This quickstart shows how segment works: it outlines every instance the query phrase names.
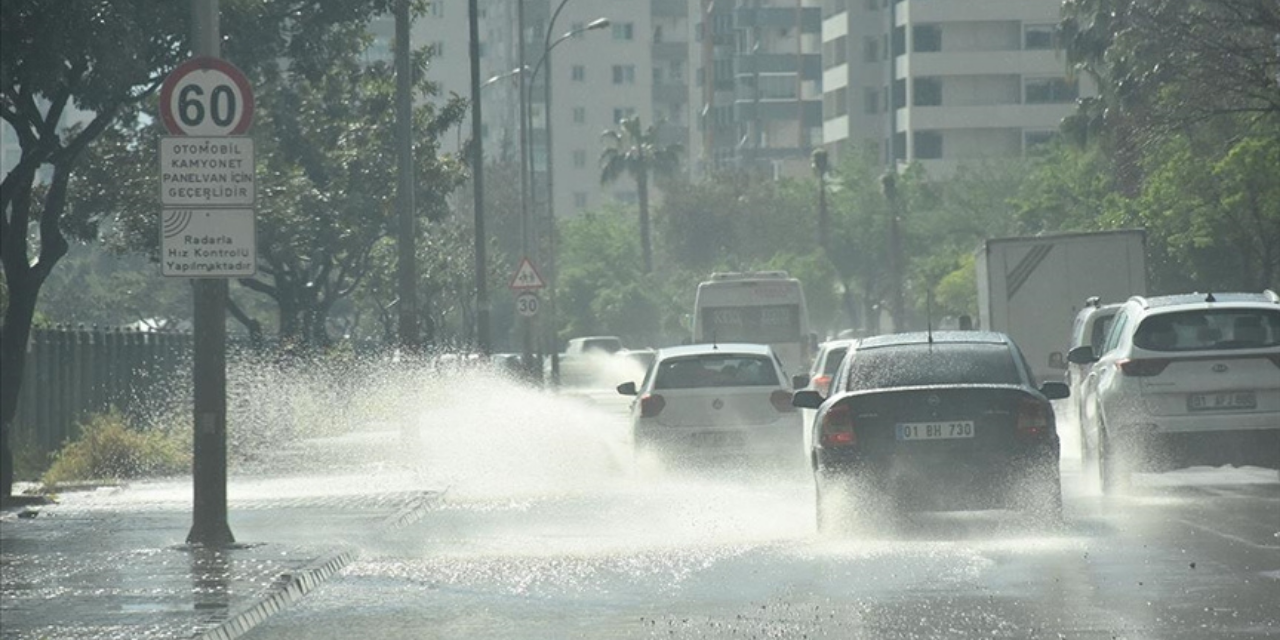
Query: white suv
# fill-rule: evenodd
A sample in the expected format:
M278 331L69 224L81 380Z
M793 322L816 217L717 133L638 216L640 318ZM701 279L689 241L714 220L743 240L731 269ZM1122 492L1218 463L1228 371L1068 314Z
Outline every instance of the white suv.
M1087 463L1096 463L1105 493L1124 483L1130 470L1171 468L1192 463L1280 465L1280 296L1269 290L1259 294L1225 293L1132 298L1121 307L1098 353L1088 344L1070 350L1069 362L1090 365L1082 387L1081 420Z

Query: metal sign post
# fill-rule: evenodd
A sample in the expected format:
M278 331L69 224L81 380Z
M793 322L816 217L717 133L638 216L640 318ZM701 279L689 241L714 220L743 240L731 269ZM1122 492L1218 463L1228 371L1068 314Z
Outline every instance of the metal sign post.
M252 140L231 137L246 133L253 119L253 93L241 71L220 59L219 0L191 0L193 49L197 56L179 66L166 79L160 95L160 118L173 137L162 141L161 161L162 205L161 225L163 272L165 276L194 278L194 354L193 523L187 539L188 544L221 548L235 542L227 520L226 390L226 313L229 277L253 274L256 268L253 225L254 173Z

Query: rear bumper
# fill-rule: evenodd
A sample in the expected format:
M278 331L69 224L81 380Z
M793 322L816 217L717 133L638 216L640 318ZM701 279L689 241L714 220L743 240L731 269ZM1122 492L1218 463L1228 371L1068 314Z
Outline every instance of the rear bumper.
M816 452L817 471L828 478L854 485L859 489L889 496L906 507L927 510L955 510L1001 508L1017 505L1015 495L1033 485L1049 492L1059 491L1059 460L1056 446L1047 445L1016 452L996 452L975 456L899 455L873 458L857 452L837 452L821 449Z
M1223 411L1199 414L1186 414L1174 416L1158 415L1136 412L1119 412L1114 420L1109 415L1106 424L1109 432L1118 436L1134 433L1206 433L1280 429L1280 412L1274 411L1227 412Z
M1280 467L1280 426L1273 422L1269 428L1199 431L1173 431L1135 430L1115 438L1120 455L1138 456L1136 461L1138 468L1155 469L1197 465L1252 465L1268 467Z
M746 458L787 462L799 462L803 460L803 434L800 413L780 414L779 419L766 424L742 426L688 426L674 427L639 423L633 430L633 441L637 450L651 451L665 458L676 458L692 460L707 459Z

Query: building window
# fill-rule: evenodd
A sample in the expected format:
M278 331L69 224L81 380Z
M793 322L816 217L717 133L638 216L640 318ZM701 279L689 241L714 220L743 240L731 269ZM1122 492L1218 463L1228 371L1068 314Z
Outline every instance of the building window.
M627 40L629 41L634 39L634 24L630 22L625 23L617 23L612 25L612 32L614 40Z
M635 65L614 65L612 68L613 84L635 84Z
M440 18L444 17L444 0L431 0L430 5L429 4L432 17Z
M864 88L864 113L871 115L879 113L879 107L881 98L878 90L873 88Z
M931 131L915 131L913 135L914 159L939 159L943 157L943 144L941 132Z
M894 57L906 54L906 31L904 26L900 26L893 29L891 47Z
M906 79L900 78L895 80L893 84L892 105L894 109L906 107Z
M580 209L586 208L587 204L587 194L584 192L574 192L573 196L575 208Z
M613 109L613 121L615 124L621 122L623 119L631 117L635 113L635 109L631 107L623 107Z
M572 155L574 168L582 168L586 166L586 152L583 150L574 150Z
M841 36L823 44L823 48L822 55L824 68L832 68L840 65L847 64L847 36Z
M586 122L586 111L585 107L574 107L572 111L572 119L575 124L582 124Z
M577 82L585 82L585 65L573 65L571 71L571 80Z
M761 75L758 80L758 90L756 97L763 99L781 99L794 100L797 96L796 78L792 75Z
M1027 78L1025 82L1025 104L1054 104L1074 102L1078 97L1078 85L1063 78Z
M1024 28L1024 49L1029 50L1047 50L1054 48L1055 32L1055 27L1052 25L1026 25Z
M880 44L876 37L864 37L863 56L864 63L873 63L879 60Z
M913 85L912 106L942 106L942 88L940 78L925 77L923 78L913 78Z
M942 50L942 37L940 25L927 24L929 25L917 25L912 27L912 52L938 52Z

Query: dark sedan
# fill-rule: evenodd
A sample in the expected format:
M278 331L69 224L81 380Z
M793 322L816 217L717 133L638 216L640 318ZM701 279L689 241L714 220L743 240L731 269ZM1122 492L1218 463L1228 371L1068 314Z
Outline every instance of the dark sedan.
M829 399L814 391L797 392L793 404L818 410L812 423L810 458L816 482L818 527L825 532L846 519L892 516L907 510L944 511L1012 508L1050 522L1061 516L1059 445L1051 399L1067 397L1069 390L1062 382L1048 382L1036 388L1026 361L1013 341L1002 333L962 331L896 334L864 339L846 359Z

